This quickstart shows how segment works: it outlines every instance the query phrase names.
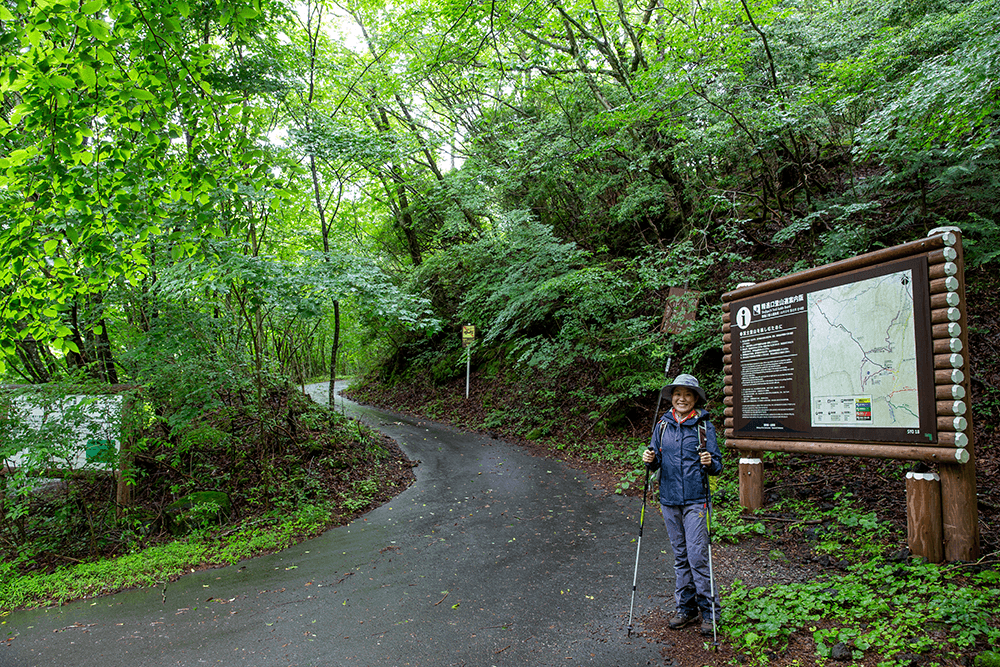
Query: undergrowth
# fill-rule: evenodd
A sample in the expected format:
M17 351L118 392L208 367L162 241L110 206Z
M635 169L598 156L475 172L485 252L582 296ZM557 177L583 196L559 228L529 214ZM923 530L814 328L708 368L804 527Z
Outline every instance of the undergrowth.
M275 513L248 521L236 527L195 532L183 538L115 558L63 567L51 573L38 572L22 575L9 563L0 563L0 596L6 610L58 604L112 593L123 589L164 585L174 578L197 568L228 566L249 558L284 549L321 532L329 526L335 509L332 504L320 503L299 507L290 514L280 517Z
M797 534L796 539L812 541L814 554L836 554L842 566L808 581L751 588L737 579L723 597L723 624L728 642L754 664L765 665L787 647L791 635L807 631L814 641L817 664L823 665L839 646L839 658L860 661L867 655L878 655L879 667L894 667L912 664L915 654L928 664L970 656L983 646L1000 645L1000 621L995 613L1000 606L1000 572L972 564L933 564L916 557L905 558L891 557L898 536L890 525L877 519L875 513L859 510L848 493L841 492L831 509L821 510L814 504L785 500L770 509L798 520L785 530ZM759 514L741 514L734 503L722 503L716 506L715 536L721 540L752 533L766 533Z

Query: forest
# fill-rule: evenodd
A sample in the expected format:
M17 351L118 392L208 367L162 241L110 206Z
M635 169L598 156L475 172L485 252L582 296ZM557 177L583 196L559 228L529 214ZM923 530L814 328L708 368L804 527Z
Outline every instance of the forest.
M58 437L38 439L9 400L3 409L0 460L31 453L0 477L0 582L130 553L168 539L163 507L192 491L225 491L244 519L281 519L293 507L321 508L286 530L285 540L316 531L395 494L406 482L376 435L303 401L299 387L308 381L352 378L355 398L515 439L593 469L613 492L633 493L659 389L674 373L696 373L711 396L723 395L722 295L745 281L757 282L917 239L942 226L959 227L965 252L972 391L984 558L1000 555L1000 270L1000 2L993 0L523 0L516 2L311 0L0 0L0 376L8 396L117 395L131 408L134 507L121 507L108 480L84 471L54 495L38 495L39 478L68 445ZM698 292L696 320L679 334L661 327L670 287ZM860 464L853 471L902 479L902 463ZM980 648L1000 638L994 619L965 639ZM293 462L323 457L327 472L314 478ZM13 607L76 592L43 592L8 603ZM338 485L336 512L318 499L328 484ZM472 348L462 347L462 326L477 330ZM466 361L472 370L472 397L465 400ZM383 452L362 466L358 452Z

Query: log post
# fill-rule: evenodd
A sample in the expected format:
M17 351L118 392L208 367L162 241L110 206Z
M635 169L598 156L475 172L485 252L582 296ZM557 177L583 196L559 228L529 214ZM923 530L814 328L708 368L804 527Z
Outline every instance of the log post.
M908 545L912 554L926 558L929 562L938 563L944 559L944 546L943 541L941 489L940 476L934 473L909 472L906 476L907 528Z
M944 560L972 561L980 556L980 537L976 483L975 456L972 425L965 417L951 415L960 413L948 408L948 395L944 401L938 401L939 428L943 422L951 425L943 431L955 431L956 445L964 445L967 459L939 465ZM968 378L969 374L968 354L963 352L968 350L967 300L963 278L946 285L947 291L956 295L949 300L958 303L957 307L949 305L947 319L953 324L940 323L948 328L948 353L935 355L935 362L948 360L937 367L939 373L952 374L951 381L939 382L948 386L944 391L954 396L969 396ZM931 277L947 281L951 278L964 277L964 256L959 228L948 227L930 231L931 236L947 231L942 268L931 271ZM961 362L956 366L955 357Z
M760 451L751 451L748 456L739 460L739 498L741 507L752 512L763 507L763 469Z
M134 463L134 458L132 446L137 436L137 432L135 420L135 399L126 394L123 398L121 409L121 424L118 466L115 471L116 487L116 512L119 518L122 516L124 508L131 506L133 501L131 470Z

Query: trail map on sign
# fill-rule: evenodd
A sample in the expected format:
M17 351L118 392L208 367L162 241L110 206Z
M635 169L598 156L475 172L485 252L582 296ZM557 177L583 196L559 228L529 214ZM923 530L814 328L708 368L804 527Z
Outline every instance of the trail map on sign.
M919 429L916 339L912 271L906 270L810 293L807 297L809 361L809 375L811 391L811 426L816 427L862 427Z

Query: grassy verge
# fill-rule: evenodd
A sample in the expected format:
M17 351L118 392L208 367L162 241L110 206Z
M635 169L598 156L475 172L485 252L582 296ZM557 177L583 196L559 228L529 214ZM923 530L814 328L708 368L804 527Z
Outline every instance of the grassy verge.
M284 549L321 532L330 526L334 508L333 504L310 504L282 517L264 516L237 527L229 527L223 530L197 532L181 539L116 558L64 567L53 572L19 575L11 564L0 563L0 595L4 608L0 613L15 609L60 604L71 600L89 598L131 588L163 585L172 579L198 568L228 566L252 557Z

